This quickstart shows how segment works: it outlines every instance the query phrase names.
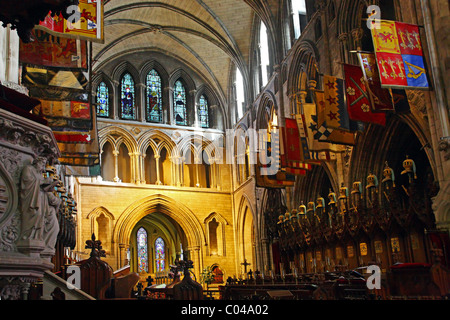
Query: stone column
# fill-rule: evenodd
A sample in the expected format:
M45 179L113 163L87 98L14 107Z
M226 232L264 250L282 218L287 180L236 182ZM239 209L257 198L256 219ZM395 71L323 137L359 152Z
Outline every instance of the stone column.
M166 91L169 98L168 101L168 112L166 120L168 120L165 122L171 125L175 125L175 118L173 110L174 100L174 99L173 95L174 91L173 87L166 87L165 86L164 91Z
M316 0L316 7L321 16L322 38L323 36L324 46L325 52L330 52L330 47L328 31L329 22L328 19L328 9L327 11L328 5L328 1L322 0ZM332 74L332 55L328 53L325 57L327 61L326 62L326 72L330 74Z
M128 153L128 154L130 158L130 183L136 183L136 166L135 164L136 160L135 153L131 152Z
M448 20L444 13L435 11L442 9L448 11L448 4L444 1L440 1L420 0L423 18L423 23L426 37L422 40L426 40L430 63L430 69L429 76L433 78L434 88L428 95L430 103L426 103L427 107L433 154L435 155L436 175L436 180L438 180L440 189L438 195L433 198L433 209L436 219L437 226L443 228L450 228L449 214L450 197L450 167L449 163L450 157L450 130L448 108L448 94L446 98L446 93L448 87L445 82L446 78L442 71L447 64L442 58L448 50L448 36L443 32L448 24Z
M172 179L172 184L178 187L182 186L182 165L183 165L182 161L182 157L174 155L170 158L172 162L172 169L173 174Z
M146 184L145 169L145 162L146 154L142 154L142 152L139 157L140 169L140 183L142 184Z
M138 83L136 87L138 88L139 96L138 94L139 100L136 99L136 104L137 102L136 109L137 113L136 118L137 121L144 122L146 121L146 85L142 83Z
M110 107L111 117L112 119L116 120L120 119L121 105L119 101L120 101L120 91L119 87L120 83L116 80L112 80L113 88L111 103L111 109Z
M269 248L269 242L267 238L263 238L261 239L262 253L262 259L261 263L262 265L261 267L264 272L266 268L269 269L271 268L271 264Z
M160 159L160 155L158 154L154 156L156 164L156 185L162 185L162 183L160 179L160 169L159 165L160 165L159 161Z
M198 124L197 114L196 109L197 111L196 100L196 96L197 90L194 89L189 91L188 99L186 108L187 124L189 126L197 126Z
M343 33L338 36L339 43L340 41L341 57L342 61L347 62L349 61L349 55L348 57L349 51L349 44L348 42L349 38L347 33Z
M289 107L292 114L294 114L299 111L297 109L296 98L296 94L289 94L288 99L289 97Z
M201 164L201 158L200 158L197 156L195 156L194 159L196 178L196 187L200 187L199 174L199 167Z
M198 279L199 276L203 267L202 260L201 262L200 247L198 246L193 246L195 247L190 247L188 248L189 252L189 259L193 261L194 269L194 273Z
M210 187L212 188L216 188L216 183L217 185L216 178L216 166L215 159L209 159L210 161L210 167L209 165L210 171Z
M118 268L121 268L127 265L130 265L130 261L128 261L127 256L127 250L129 246L129 245L121 243L119 245L119 255L117 258L118 264Z
M134 172L135 170L133 177L134 177L134 181L136 184L140 184L142 180L141 181L142 174L140 173L144 170L142 170L141 162L142 164L141 157L141 153L139 152L134 152L133 155L134 160L132 162L134 165Z
M296 100L297 108L297 113L303 113L303 106L306 102L307 91L301 91L297 92L295 98L296 96L295 102Z
M118 175L118 159L119 151L115 150L113 151L114 161L114 167L115 173L114 182L120 182L120 179Z

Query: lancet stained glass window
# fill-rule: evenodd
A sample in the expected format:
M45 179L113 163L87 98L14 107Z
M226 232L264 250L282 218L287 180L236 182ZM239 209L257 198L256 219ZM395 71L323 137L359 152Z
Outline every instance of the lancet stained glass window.
M174 114L175 120L177 125L181 125L185 126L187 125L187 121L186 116L187 116L186 107L186 94L185 89L181 81L179 80L175 83L174 90Z
M202 95L199 100L198 113L198 119L202 128L209 128L209 114L208 116L209 107L207 98L203 95Z
M147 234L146 230L142 227L138 230L137 235L137 244L138 266L138 272L148 272L148 253L147 238Z
M123 75L121 82L121 118L128 120L136 120L135 107L135 88L134 81L132 77L129 73Z
M161 78L157 71L153 69L148 73L146 81L147 89L147 121L151 122L162 123L162 99Z
M96 108L97 112L97 116L102 117L109 117L109 90L105 82L102 82L98 85L97 90L97 96L96 101L97 105Z
M160 237L156 239L155 243L155 247L156 267L156 272L162 271L165 270L165 247L164 240Z

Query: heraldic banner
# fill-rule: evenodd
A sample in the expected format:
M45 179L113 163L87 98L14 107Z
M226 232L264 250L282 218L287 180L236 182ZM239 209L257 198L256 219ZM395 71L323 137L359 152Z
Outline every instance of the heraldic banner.
M102 0L79 0L78 6L70 6L67 13L70 15L67 20L61 15L52 15L50 11L44 21L42 21L34 28L43 30L61 37L81 39L95 42L104 43L104 31L103 20L104 22L103 9L104 11Z
M404 88L429 89L429 84L423 54L422 45L418 26L394 21L379 20L379 28L372 28L372 37L380 75L382 87L395 88Z

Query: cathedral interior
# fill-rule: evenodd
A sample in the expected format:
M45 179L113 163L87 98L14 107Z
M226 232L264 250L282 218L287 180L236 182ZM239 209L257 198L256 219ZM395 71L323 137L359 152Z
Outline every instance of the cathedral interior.
M0 0L0 196L0 296L2 300L177 299L331 299L448 299L450 295L450 148L449 97L450 79L449 2L445 0L174 0L76 0L18 1ZM82 278L75 290L68 285L78 270ZM380 281L369 282L372 271L379 272ZM190 294L176 287L181 283L191 288Z

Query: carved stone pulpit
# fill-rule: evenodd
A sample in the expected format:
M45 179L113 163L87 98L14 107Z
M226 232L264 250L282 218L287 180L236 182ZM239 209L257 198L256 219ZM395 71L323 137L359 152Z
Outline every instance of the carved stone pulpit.
M54 182L53 178L47 176L46 165L54 166L60 154L56 140L50 128L35 120L31 117L25 117L0 108L0 199L0 264L0 298L16 300L27 299L28 292L31 284L42 278L46 270L51 270L54 266L50 261L54 253L55 242L59 231L58 219L56 215L62 200L53 192Z

